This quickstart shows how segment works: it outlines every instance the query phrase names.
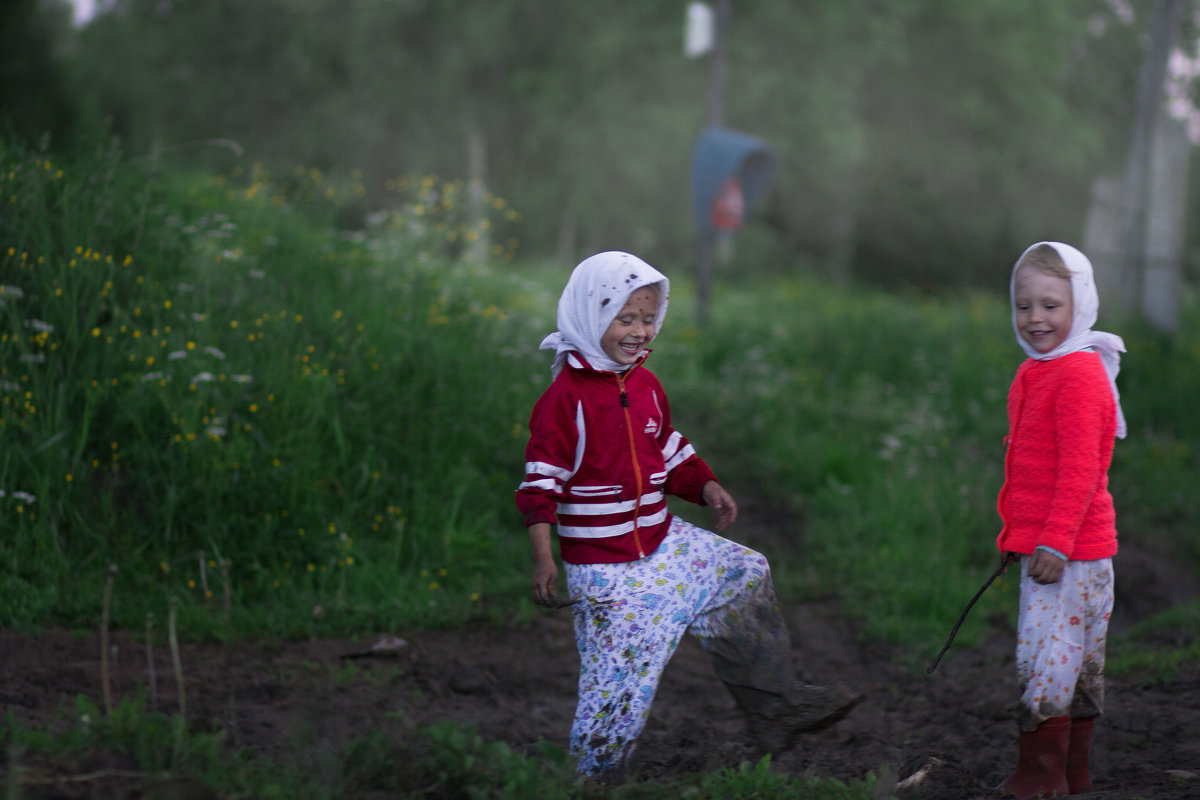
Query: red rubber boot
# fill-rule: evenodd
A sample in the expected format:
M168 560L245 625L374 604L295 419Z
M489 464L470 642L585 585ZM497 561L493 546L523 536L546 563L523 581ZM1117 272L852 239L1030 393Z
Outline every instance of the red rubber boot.
M1089 760L1096 717L1071 719L1071 724L1066 766L1066 775L1070 793L1075 794L1090 792L1093 788L1089 772Z
M1018 765L1016 771L1003 783L1003 790L1022 800L1031 800L1035 798L1065 796L1070 792L1066 775L1067 753L1071 735L1071 719L1066 716L1047 719L1032 732L1020 731Z

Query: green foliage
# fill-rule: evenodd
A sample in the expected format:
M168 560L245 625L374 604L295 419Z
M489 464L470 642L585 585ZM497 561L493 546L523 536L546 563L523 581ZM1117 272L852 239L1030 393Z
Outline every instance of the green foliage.
M262 169L218 179L164 175L109 148L84 163L62 165L44 154L4 147L6 209L0 229L3 272L0 484L11 533L0 545L5 572L0 624L35 624L39 617L91 625L98 594L59 588L94 585L96 575L80 575L89 563L120 565L117 593L143 602L113 604L116 624L131 625L170 596L188 596L198 608L236 597L240 625L296 634L331 624L376 628L403 619L452 620L483 608L483 575L509 546L491 533L497 515L509 513L510 446L531 401L525 380L493 381L511 355L479 344L495 337L505 319L495 302L518 292L494 281L496 296L466 290L487 268L452 265L452 254L476 234L454 218L455 187L427 179L396 186L397 209L363 237L339 237L329 227L339 192L312 169L276 182ZM485 590L508 591L505 578Z
M671 393L674 417L736 496L748 495L777 509L784 537L751 543L769 553L784 600L834 596L857 617L864 638L904 643L914 658L935 653L966 602L1000 563L994 541L1001 524L994 505L1003 480L1003 438L1007 430L1005 397L1021 355L1013 337L1006 298L998 294L962 292L920 296L835 287L803 277L747 280L717 288L709 331L670 322L658 342L654 366ZM1123 333L1129 350L1120 376L1131 434L1117 445L1110 479L1122 532L1176 554L1185 571L1200 572L1200 556L1189 530L1197 521L1190 488L1197 479L1193 442L1200 430L1167 383L1199 373L1189 346L1167 346L1152 334L1136 328ZM1016 580L1006 574L981 599L959 635L959 646L970 646L989 632L989 619L1015 615ZM673 310L688 308L688 281L673 281ZM703 512L679 508L685 516Z
M1193 673L1200 665L1200 601L1193 601L1163 612L1139 623L1119 638L1106 662L1106 672L1115 677L1135 677L1147 685L1178 680L1182 674Z
M179 597L179 626L189 636L309 635L526 615L526 545L512 505L529 408L548 380L545 355L535 352L569 268L526 263L501 267L511 251L499 246L484 264L463 259L472 230L460 214L461 187L426 177L396 182L394 207L360 235L331 229L342 200L359 192L306 167L277 178L255 165L214 177L176 173L108 146L73 164L8 145L3 152L6 212L0 219L1 284L0 507L12 533L0 542L0 624L29 628L52 622L93 627L107 563L118 564L113 624L132 628ZM708 331L687 324L691 285L685 271L665 267L674 279L672 313L652 363L671 392L675 421L735 491L777 510L784 539L752 542L770 555L785 602L835 595L858 620L863 636L906 643L914 654L934 651L964 604L995 566L1007 386L1019 360L1003 296L982 293L896 294L829 285L808 275L718 282ZM1118 445L1111 481L1123 528L1194 565L1200 556L1193 539L1197 427L1174 391L1200 372L1199 353L1133 328L1121 381L1132 436ZM1014 584L1005 576L984 596L959 638L966 647L986 633L987 620L1012 613ZM498 227L513 211L494 197L490 206ZM1184 328L1199 318L1188 300Z
M864 800L877 796L874 774L848 785L808 775L797 778L772 771L770 757L708 774L687 775L661 780L586 781L575 774L573 760L561 748L540 740L526 753L515 752L507 743L484 741L471 727L443 723L415 729L395 740L379 731L368 732L338 751L314 757L309 751L285 763L273 763L229 745L224 733L189 729L179 717L147 712L140 700L125 700L108 716L80 697L71 715L43 728L29 728L9 717L0 733L0 750L8 754L2 769L17 768L5 777L11 796L66 781L146 796L241 796L311 800L380 795L453 800L539 800L543 798L651 798L673 796L695 800L745 800L762 797ZM115 766L99 772L79 766L97 762Z
M796 778L772 772L770 756L765 756L755 764L744 762L734 768L726 768L700 778L696 784L681 789L677 796L684 798L726 798L736 800L770 797L782 800L802 800L806 798L820 798L824 800L853 800L879 796L874 792L875 776L871 773L866 780L853 782L849 785L808 775Z
M77 121L76 98L70 95L63 65L55 55L56 46L65 36L70 22L65 4L42 3L37 0L10 0L6 4L4 25L0 27L0 88L0 131L37 139L51 133L69 133Z
M292 774L228 746L225 733L189 729L181 717L147 712L141 699L126 698L107 715L86 699L78 697L70 714L43 728L26 727L9 716L0 738L0 746L8 755L6 768L17 767L7 778L11 796L20 798L20 787L61 786L63 781L96 788L102 782L125 785L149 796L208 796L214 793L246 795L265 798L316 798L330 795L310 792L304 776ZM112 765L109 769L95 770L96 763Z
M334 174L360 167L373 208L387 199L386 181L404 173L470 178L469 149L481 144L487 185L525 211L519 234L528 252L585 254L614 246L639 252L656 263L692 255L696 233L688 202L689 150L709 117L710 58L688 60L681 52L684 3L432 2L391 3L331 0L240 2L129 0L75 32L64 32L56 66L69 76L80 107L110 122L135 153L224 136L265 157L276 170L301 162ZM761 248L756 268L784 269L806 256L822 267L848 254L854 273L891 285L973 284L984 278L984 263L1047 235L1077 239L1093 176L1120 170L1146 11L1138 5L1130 22L1093 0L1064 0L1050 4L843 1L838 3L734 3L725 54L721 122L767 140L778 153L779 173L751 227ZM190 153L210 164L213 152Z
M656 365L674 397L706 397L699 411L675 401L679 428L690 431L698 413L700 425L721 430L711 441L690 434L726 483L751 493L789 520L787 540L759 544L771 554L777 581L787 595L822 596L831 591L863 622L863 635L928 646L944 633L967 598L999 561L992 541L998 528L994 500L1002 479L1002 439L1005 432L1004 397L1018 358L1003 303L985 294L929 297L893 296L857 289L837 289L809 279L745 282L721 292L710 330L679 356L669 338L699 335L685 330L659 340L664 360ZM1005 592L997 590L982 605L996 607ZM676 372L677 363L695 361Z

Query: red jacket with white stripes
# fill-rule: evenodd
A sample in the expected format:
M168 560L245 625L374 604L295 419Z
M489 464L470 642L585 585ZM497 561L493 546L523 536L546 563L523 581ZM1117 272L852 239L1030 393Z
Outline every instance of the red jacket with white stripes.
M594 370L578 352L569 352L563 370L534 406L530 421L530 438L526 450L526 477L517 490L516 502L528 525L543 523L557 524L562 560L576 564L627 562L652 554L665 536L670 524L666 495L675 495L703 506L702 488L716 476L684 437L672 428L668 403L660 381L640 362L623 373Z

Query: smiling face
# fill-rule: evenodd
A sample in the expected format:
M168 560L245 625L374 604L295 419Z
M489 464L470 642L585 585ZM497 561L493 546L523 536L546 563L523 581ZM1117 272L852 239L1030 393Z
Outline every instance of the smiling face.
M653 287L646 286L636 290L630 294L628 300L601 338L601 349L613 361L622 365L633 364L644 347L649 344L655 334L655 324L659 302L658 291Z
M1017 329L1022 339L1038 353L1048 353L1064 342L1070 334L1073 315L1072 290L1070 280L1045 273L1035 268L1023 267L1017 271L1013 286L1013 302Z

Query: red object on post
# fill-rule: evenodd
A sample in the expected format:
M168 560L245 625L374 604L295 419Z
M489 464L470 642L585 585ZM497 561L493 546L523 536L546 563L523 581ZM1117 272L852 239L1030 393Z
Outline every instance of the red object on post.
M721 184L713 201L711 220L712 226L717 230L725 232L732 232L740 229L744 221L745 213L745 201L741 187L736 178L730 177Z

